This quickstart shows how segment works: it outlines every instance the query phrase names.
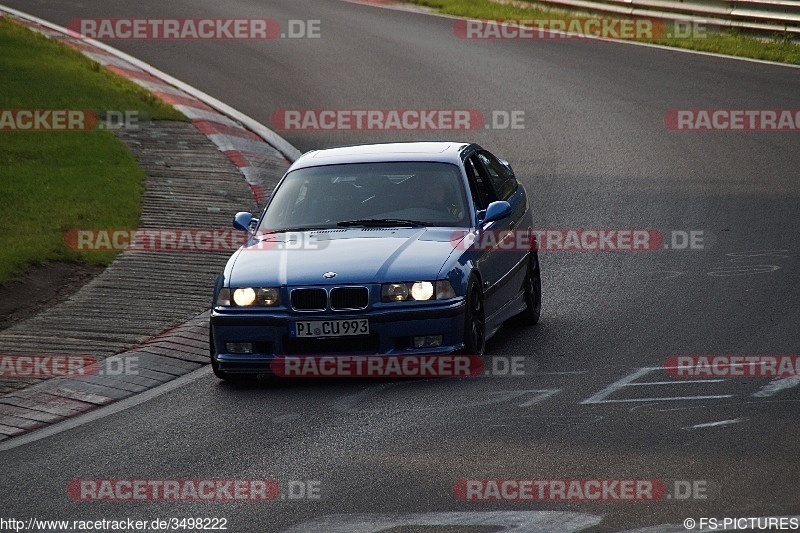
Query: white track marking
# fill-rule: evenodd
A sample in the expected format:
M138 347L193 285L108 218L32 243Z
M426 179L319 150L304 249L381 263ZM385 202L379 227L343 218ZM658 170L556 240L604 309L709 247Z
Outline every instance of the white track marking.
M645 402L710 399L719 399L732 397L734 395L717 395L685 396L650 398L608 399L612 394L625 388L631 386L640 386L651 385L648 382L636 383L636 380L646 375L655 371L663 371L664 367L646 367L637 370L632 373L613 383L604 389L580 403L585 404L619 403L632 402ZM696 383L702 383L723 381L725 380L687 380L681 379L674 382L652 382L656 385L669 384L678 385Z
M431 407L412 407L408 409L413 412L424 411L443 411L453 409L460 409L482 407L516 400L532 394L531 398L517 405L521 408L530 407L557 394L562 389L526 389L524 390L506 390L490 391L488 399L456 404L438 405ZM366 412L381 412L385 409L378 409L360 408L359 406L387 389L417 383L417 382L400 381L402 382L384 383L369 387L359 392L343 396L336 400L332 406L334 411L348 414Z
M715 422L704 423L698 424L691 426L684 427L681 429L689 429L687 430L697 429L726 426L742 422L748 419L746 418L737 418L733 419Z
M762 387L756 392L751 395L754 397L763 398L772 396L783 390L795 387L795 386L800 385L800 376L789 376L791 377L779 378L774 379Z

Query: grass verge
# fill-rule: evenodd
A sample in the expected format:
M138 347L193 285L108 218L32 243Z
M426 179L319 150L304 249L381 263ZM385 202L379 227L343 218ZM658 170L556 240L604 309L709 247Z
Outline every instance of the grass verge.
M775 35L770 39L757 38L735 30L725 30L718 32L707 30L694 37L686 38L634 39L644 42L673 47L800 65L800 42L793 40L786 34ZM408 2L433 8L440 13L477 19L498 20L542 19L564 19L565 11L541 9L540 4L531 3L530 8L521 0L505 3L489 0L403 0ZM611 19L619 19L624 18L608 14L596 16ZM588 15L584 13L574 17L579 19ZM667 23L667 31L671 29L671 24Z
M69 250L62 241L66 230L77 228L136 228L139 218L140 198L144 176L130 153L111 131L99 129L84 131L11 131L0 129L0 226L0 285L20 274L30 265L55 260L82 261L93 264L109 264L115 253L77 252ZM181 114L132 82L111 73L73 49L33 32L10 20L0 19L0 111L16 109L48 109L137 111L141 116L155 119L186 120Z

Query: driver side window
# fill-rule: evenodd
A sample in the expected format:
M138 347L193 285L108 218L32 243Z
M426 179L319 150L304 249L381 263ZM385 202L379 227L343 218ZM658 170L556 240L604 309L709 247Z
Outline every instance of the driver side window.
M489 203L498 200L490 184L488 176L486 176L485 171L479 161L477 155L471 155L465 162L465 167L470 185L470 190L472 195L473 201L478 209L486 209Z

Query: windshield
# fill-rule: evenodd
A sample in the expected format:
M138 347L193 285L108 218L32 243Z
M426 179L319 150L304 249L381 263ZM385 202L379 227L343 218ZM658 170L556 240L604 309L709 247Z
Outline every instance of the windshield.
M392 162L388 163L343 164L299 169L288 174L275 193L258 228L258 232L292 231L353 226L402 226L409 225L466 227L470 225L463 183L458 167L452 164L429 162Z

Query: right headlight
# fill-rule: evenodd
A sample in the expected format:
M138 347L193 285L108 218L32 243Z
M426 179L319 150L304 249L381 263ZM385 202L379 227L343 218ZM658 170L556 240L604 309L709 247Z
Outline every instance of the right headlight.
M238 288L233 291L233 300L236 305L241 306L248 306L253 305L256 301L256 293L254 289L249 287L244 288Z
M384 283L381 287L381 301L386 302L417 301L440 300L454 298L456 295L449 281L445 280L435 281L436 282L426 281L403 282L391 283Z
M275 306L280 304L280 292L278 288L272 287L259 287L255 288L249 287L241 287L235 289L223 288L219 291L216 302L217 306L229 306L233 304L243 307L258 306Z

